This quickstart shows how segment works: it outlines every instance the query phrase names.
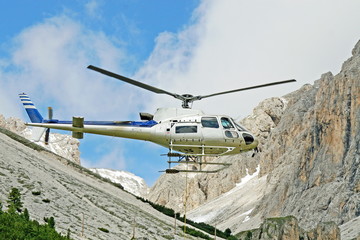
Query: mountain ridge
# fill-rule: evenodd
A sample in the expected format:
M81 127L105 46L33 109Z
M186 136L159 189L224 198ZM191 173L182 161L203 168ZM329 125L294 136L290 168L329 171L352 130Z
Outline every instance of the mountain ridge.
M189 179L189 190L192 194L188 200L187 208L193 218L201 218L201 214L207 215L212 209L203 207L235 187L247 175L247 168L250 175L256 171L256 166L260 165L260 170L258 178L265 178L265 187L254 199L259 199L250 214L242 215L250 210L245 203L241 206L231 203L229 209L221 214L235 217L228 217L229 223L221 222L221 215L215 215L208 223L215 225L231 226L232 232L237 232L260 226L261 222L267 218L292 215L299 219L299 223L304 229L309 229L321 222L328 221L333 221L340 226L360 216L360 175L359 171L360 153L360 40L355 46L349 59L345 61L340 72L334 76L330 71L322 75L320 79L280 98L273 98L262 101L254 110L252 115L242 120L242 124L260 138L260 152L253 158L247 153L238 155L222 157L216 161L231 162L232 166L217 174L211 175L200 174ZM172 176L162 175L151 190L149 195L150 200L184 211L181 201L181 197L185 188L184 175ZM229 197L230 201L240 202L250 196L251 192L244 195ZM360 226L352 226L353 236L360 235ZM215 207L219 208L230 203L226 202ZM247 215L248 220L242 223Z

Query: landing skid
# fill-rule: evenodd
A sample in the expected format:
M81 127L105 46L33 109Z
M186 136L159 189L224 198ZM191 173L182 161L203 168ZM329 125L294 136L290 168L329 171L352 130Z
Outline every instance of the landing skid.
M198 154L194 155L190 154L186 154L174 153L170 151L167 155L169 159L167 162L169 163L169 168L165 170L159 172L164 172L168 174L174 174L183 172L188 173L216 173L230 166L231 165L230 163L210 162L205 162L203 161L203 157L208 156L214 156L212 155L200 155ZM173 163L190 164L197 165L199 166L199 170L190 170L186 169L186 170L172 168L171 165ZM217 169L213 170L202 170L202 165L215 165L222 166ZM178 160L176 161L172 161L171 158L178 158Z

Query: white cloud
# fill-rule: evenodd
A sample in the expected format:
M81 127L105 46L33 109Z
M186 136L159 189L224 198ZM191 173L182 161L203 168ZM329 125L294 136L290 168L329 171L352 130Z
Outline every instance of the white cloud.
M47 19L43 22L23 30L15 39L10 61L3 68L1 74L6 80L1 82L8 91L1 98L12 99L11 108L19 108L17 93L22 92L27 92L40 110L45 110L48 104L55 104L55 117L68 119L75 115L85 116L86 119L126 119L128 115L132 113L133 107L141 104L141 99L135 93L121 87L120 82L85 68L90 64L102 66L114 71L120 71L122 65L126 60L123 47L114 44L110 37L101 32L95 32L87 29L79 23L64 15ZM15 113L0 109L6 115L12 115ZM128 101L133 101L133 106L128 105Z
M99 2L95 0L92 0L88 1L85 5L85 9L88 15L94 18L101 18L101 14L99 13L100 9L99 6Z
M335 0L327 1L289 1L281 0L269 1L259 0L249 1L228 0L224 1L204 1L195 13L194 22L177 33L163 33L158 36L155 49L145 65L139 72L136 77L163 89L177 93L208 94L270 82L294 78L298 80L297 84L282 85L264 89L253 90L248 92L236 93L202 100L194 103L194 107L203 109L207 112L228 114L235 117L248 115L251 110L259 101L272 96L281 96L319 78L322 73L332 71L336 74L345 60L351 56L351 50L360 36L358 25L360 21L360 16L357 11L360 7L360 2L356 0L346 1ZM154 96L154 102L150 102L147 108L152 109L162 106L181 106L179 103L167 96Z

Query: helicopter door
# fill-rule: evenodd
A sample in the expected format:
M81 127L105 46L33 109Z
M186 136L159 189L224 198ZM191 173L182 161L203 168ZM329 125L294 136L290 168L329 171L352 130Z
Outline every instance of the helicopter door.
M239 135L230 119L226 117L222 117L221 120L221 124L224 130L225 139L232 140L239 140Z
M219 124L218 119L215 117L202 117L201 119L202 133L203 137L203 141L205 144L212 145L218 145L220 139L223 139L222 131Z
M170 141L173 145L173 150L182 152L187 153L193 153L197 154L201 153L201 149L199 146L201 142L202 137L201 130L199 126L199 123L195 122L176 122L178 121L170 123L172 126L170 130Z

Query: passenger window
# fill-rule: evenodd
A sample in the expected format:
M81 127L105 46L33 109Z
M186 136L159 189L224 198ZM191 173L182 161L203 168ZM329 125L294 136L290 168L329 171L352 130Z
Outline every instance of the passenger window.
M214 128L219 128L219 125L216 117L203 117L201 120L202 125L203 127Z
M177 126L175 130L175 133L197 133L197 126Z
M226 130L225 133L226 137L231 138L238 138L239 136L237 132L236 131L232 131Z
M228 118L223 118L225 117L221 118L221 122L222 126L226 129L234 128L233 124L232 124Z

